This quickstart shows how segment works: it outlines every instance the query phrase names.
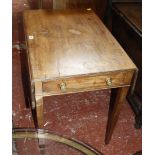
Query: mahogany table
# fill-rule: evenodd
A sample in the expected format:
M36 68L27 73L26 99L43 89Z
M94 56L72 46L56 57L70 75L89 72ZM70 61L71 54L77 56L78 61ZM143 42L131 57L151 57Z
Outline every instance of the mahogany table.
M113 108L109 115L105 139L105 143L108 144L117 121L122 104L126 98L130 86L133 82L134 75L137 68L122 48L97 16L92 10L66 10L62 11L42 10L28 10L24 12L24 24L27 43L27 54L30 79L32 108L35 108L38 122L38 128L43 128L43 97L48 96L89 91L104 89L118 88L116 97Z

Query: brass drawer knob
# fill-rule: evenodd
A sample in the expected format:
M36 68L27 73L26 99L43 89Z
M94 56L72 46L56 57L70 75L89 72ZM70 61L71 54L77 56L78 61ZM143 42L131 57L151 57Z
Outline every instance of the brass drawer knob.
M63 81L60 85L60 90L63 92L67 91L66 90L66 83L64 82Z
M107 78L106 80L106 84L109 86L113 85L112 84L112 79L111 78Z

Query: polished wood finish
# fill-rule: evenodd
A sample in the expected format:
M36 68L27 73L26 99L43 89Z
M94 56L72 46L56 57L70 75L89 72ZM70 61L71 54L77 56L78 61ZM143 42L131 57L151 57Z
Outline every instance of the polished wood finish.
M95 14L93 11L54 11L38 10L40 11L33 10L29 10L24 12L25 30L27 35L28 49L29 49L30 67L33 81L44 81L50 79L61 77L83 75L106 72L124 70L129 70L135 68L135 66L121 47L110 33Z
M119 87L124 86L129 86L131 82L133 75L134 72L130 71L126 71L126 72L106 73L103 75L101 74L92 76L83 76L68 78L63 78L45 82L43 82L43 92L44 96L57 95L69 93L80 92L95 90L98 90L103 88L106 89ZM66 90L65 91L61 90L61 83L65 83ZM109 79L109 84L108 82Z
M35 98L38 123L39 127L43 128L43 96L59 95L63 94L97 90L98 89L103 89L120 88L121 91L117 94L125 96L126 88L122 89L119 87L129 87L132 83L134 74L136 67L119 44L92 10L67 10L63 11L31 10L24 11L24 23L28 49L27 51L32 91L34 88L32 95ZM109 131L106 136L110 138L106 141L110 140L111 135L116 122L113 118L110 123L113 129L108 128ZM117 112L119 108L115 108ZM114 109L113 113L115 113Z

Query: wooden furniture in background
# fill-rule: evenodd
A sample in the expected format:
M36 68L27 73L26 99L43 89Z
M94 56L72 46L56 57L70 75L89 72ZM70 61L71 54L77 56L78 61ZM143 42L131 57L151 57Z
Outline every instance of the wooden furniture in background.
M120 2L122 3L113 3L113 8L112 6L113 12L113 28L112 33L123 47L127 53L136 65L138 67L139 71L136 85L135 90L133 94L130 94L129 99L131 105L136 115L136 128L140 128L142 124L142 3L140 2L125 2L127 3Z
M125 100L129 88L132 83L136 69L136 67L118 43L93 11L89 10L66 10L62 11L32 10L28 10L24 12L24 19L25 33L27 40L27 52L29 68L31 88L31 93L32 107L36 109L37 119L39 128L44 128L43 113L43 96L61 95L71 93L90 91L101 89L105 89L118 88L116 99L113 107L110 111L108 121L105 142L107 145L109 142L118 118L122 104Z
M103 21L106 9L107 3L108 0L38 0L38 8L43 9L47 8L50 9L57 10L74 9L88 9L90 8L94 10L99 17L100 17Z

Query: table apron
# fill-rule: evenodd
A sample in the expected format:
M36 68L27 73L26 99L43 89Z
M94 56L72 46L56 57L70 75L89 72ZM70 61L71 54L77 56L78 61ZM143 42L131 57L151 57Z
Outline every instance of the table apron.
M108 89L120 87L130 86L134 72L135 71L126 71L122 72L122 71L120 72L108 73L104 74L91 76L75 77L65 78L57 79L50 81L42 82L42 92L43 96L59 95L64 94L80 92L97 90L104 89Z

